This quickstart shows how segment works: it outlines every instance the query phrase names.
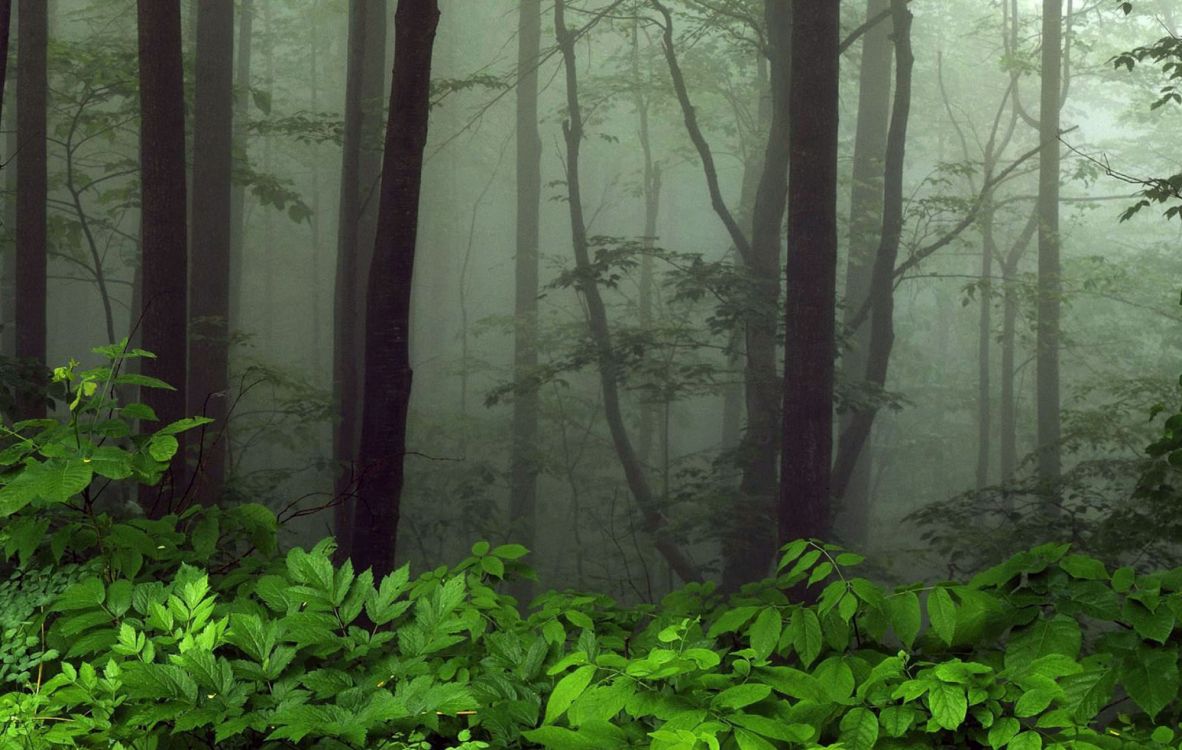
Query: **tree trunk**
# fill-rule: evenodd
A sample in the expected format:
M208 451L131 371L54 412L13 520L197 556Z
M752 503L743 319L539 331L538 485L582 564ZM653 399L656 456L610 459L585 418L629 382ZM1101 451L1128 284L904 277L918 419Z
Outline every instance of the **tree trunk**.
M911 15L905 0L891 0L895 61L895 90L885 155L882 228L871 281L870 293L871 315L865 379L868 385L880 392L885 386L894 337L893 314L896 263L903 225L903 174L911 95L911 77L913 62L910 39ZM847 478L870 434L878 407L871 406L853 411L848 427L841 433L834 469L834 496L843 496Z
M143 374L158 378L172 385L177 390L143 389L140 397L154 409L162 425L185 417L186 393L188 270L186 196L185 116L180 7L174 3L162 3L155 0L138 0L138 34L141 120L140 147L141 171L141 206L140 326L142 346L158 356L139 363ZM185 488L185 433L175 435L180 445L161 488L141 487L140 500L149 516L162 516L178 503Z
M858 307L868 296L882 219L883 167L890 110L891 71L892 54L890 22L878 22L863 37L859 79L858 108L853 158L849 224L849 248L847 258L843 319L848 329ZM867 544L871 503L870 488L872 457L872 441L869 435L846 482L846 491L838 500L840 508L835 523L840 536L847 544L860 548ZM850 386L860 384L865 373L870 335L869 327L858 327L851 333L850 348L841 355L845 379ZM889 9L889 0L867 0L867 22ZM848 411L841 416L841 431L848 429L853 414Z
M1062 0L1043 0L1041 104L1039 119L1039 136L1042 147L1039 158L1038 294L1036 340L1038 478L1049 486L1058 481L1061 472L1059 343L1061 286L1060 281L1059 194L1060 148L1058 143L1060 118L1062 49L1061 40Z
M751 251L746 265L754 286L745 319L746 366L744 374L747 423L738 451L742 473L739 489L740 507L734 509L734 521L724 542L723 590L734 591L743 583L765 577L775 556L776 540L772 527L777 489L777 433L781 387L776 364L780 284L781 233L788 189L792 7L781 0L766 0L765 9L771 96L771 115L761 177L755 195L752 218Z
M831 526L831 479L835 329L837 149L840 9L838 4L793 0L788 240L789 244L786 273L785 356L780 492L777 516L778 537L781 544L795 538L828 536Z
M372 568L376 578L393 571L406 439L406 428L412 376L409 355L411 281L415 256L424 149L428 131L431 56L439 14L437 0L399 0L395 16L395 50L381 184L378 226L368 284L365 338L364 399L359 456L362 473L352 535L351 556L357 569Z
M19 160L17 167L16 283L15 296L16 357L27 364L34 389L18 398L16 411L17 419L40 418L46 415L44 387L47 337L47 110L47 57L48 25L47 8L44 0L18 0L18 79L17 83Z
M990 278L996 250L996 245L993 233L994 213L992 194L988 194L980 213L982 239L981 272L978 329L978 391L977 402L978 446L976 472L976 487L979 491L988 485L992 434L991 389L991 345L992 327L991 318L992 306Z
M1005 483L1013 480L1017 465L1016 397L1014 387L1015 376L1016 326L1019 309L1018 265L1038 227L1039 212L1036 206L1020 235L1007 253L1002 264L1003 282L1005 286L1003 294L1003 318L1001 338L1000 389L1000 451L999 464L1001 479Z
M190 338L189 410L216 420L203 434L194 486L196 500L203 505L215 505L222 495L227 451L224 439L229 399L228 344L230 260L233 105L234 4L232 0L203 0L198 7L197 21L192 218L192 259L190 285Z
M3 156L5 161L3 171L4 185L7 196L4 204L3 225L4 247L3 264L0 270L0 343L0 356L15 357L15 305L16 239L15 232L17 212L16 204L17 188L16 174L19 157L19 143L16 126L17 122L16 107L11 104L4 111L2 123L5 134Z
M541 192L541 143L538 125L538 63L541 34L541 0L521 0L519 7L516 118L517 154L516 167L517 195L516 218L514 369L516 383L528 382L539 362L536 344L537 302L539 291L539 223ZM514 398L511 431L509 519L511 538L532 550L535 544L538 461L539 400L537 390L530 386ZM510 592L524 604L533 596L532 582L523 580L514 584Z
M366 27L362 0L351 0L349 7L348 50L346 78L334 301L333 386L337 420L334 425L333 450L335 468L334 495L334 530L338 543L338 562L349 557L354 507L353 497L357 484L355 466L359 427L362 357L360 349L363 336L355 298L357 286L364 275L358 260L359 171L361 148L361 96Z
M241 169L249 167L249 137L247 126L252 105L251 82L251 62L254 10L254 0L241 0L239 11L235 80L236 94L233 118L233 144L235 165ZM229 313L231 318L237 325L242 319L242 295L243 269L245 265L245 223L246 189L240 180L232 180L231 190L230 289Z
M566 80L567 119L563 125L566 147L566 178L573 247L578 275L576 285L586 304L589 332L595 345L605 414L614 447L623 469L631 493L643 516L644 530L653 537L655 546L670 566L683 581L701 581L702 577L696 566L667 535L665 518L659 508L627 432L621 412L617 376L618 365L612 349L611 336L604 303L593 275L583 212L579 171L579 157L583 131L575 55L575 38L565 25L565 0L554 0L555 26L558 45L563 57Z
M640 273L638 295L638 315L640 328L647 332L652 324L653 294L653 260L651 252L655 245L660 201L661 181L660 167L653 159L649 117L650 103L644 92L644 81L641 76L639 61L639 16L633 21L631 35L631 70L634 104L638 118L638 134L643 158L642 167L643 222L642 245L644 252L640 260ZM639 406L638 455L640 461L647 466L651 456L660 411L651 391L642 395Z

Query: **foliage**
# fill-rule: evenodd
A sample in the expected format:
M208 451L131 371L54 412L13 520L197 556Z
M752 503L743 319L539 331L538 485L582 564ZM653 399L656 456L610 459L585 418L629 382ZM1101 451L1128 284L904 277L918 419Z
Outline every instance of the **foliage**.
M37 422L35 436L14 436L4 455L23 457L0 492L32 485L27 503L5 505L0 552L16 572L5 585L3 661L7 683L0 690L0 747L188 748L192 747L587 748L650 748L654 750L825 748L894 750L904 748L1177 748L1182 707L1175 626L1182 613L1182 567L1152 574L1072 553L1068 544L1048 544L1023 552L967 581L887 588L853 573L863 558L832 545L802 540L786 544L776 575L722 602L711 584L693 584L666 596L659 606L622 607L604 595L549 591L520 615L517 602L496 590L503 580L528 573L521 545L477 543L463 562L412 578L407 565L381 579L332 562L333 540L277 555L275 517L261 505L189 510L157 520L115 520L90 501L111 473L154 481L160 470L136 455L167 462L167 429L132 437L125 418L144 414L112 405L106 393L122 376L112 367L81 371L69 365L54 376L67 385L72 408L64 423ZM104 442L126 441L80 482L84 456L93 465ZM60 482L50 485L40 465L60 460ZM1158 454L1168 457L1177 447L1170 426ZM118 364L122 349L101 350Z

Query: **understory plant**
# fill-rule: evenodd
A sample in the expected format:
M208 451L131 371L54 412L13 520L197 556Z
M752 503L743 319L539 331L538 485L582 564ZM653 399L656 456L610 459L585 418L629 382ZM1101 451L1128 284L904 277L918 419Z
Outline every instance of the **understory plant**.
M171 457L169 435L197 424L189 420L141 435L128 420L150 421L145 412L113 403L118 368L58 371L69 388L67 418L14 425L0 450L0 571L0 748L455 748L722 750L965 748L1096 750L1181 747L1177 622L1182 615L1182 568L1154 572L1111 566L1062 544L1043 544L963 581L887 587L857 573L862 557L814 539L784 545L776 574L724 599L711 583L687 585L653 605L623 607L605 595L575 591L545 592L526 607L500 591L503 580L526 574L524 547L477 542L462 562L413 575L406 565L381 578L332 562L333 540L280 552L275 516L262 505L183 509L157 519L103 510L96 498L122 481L155 481Z

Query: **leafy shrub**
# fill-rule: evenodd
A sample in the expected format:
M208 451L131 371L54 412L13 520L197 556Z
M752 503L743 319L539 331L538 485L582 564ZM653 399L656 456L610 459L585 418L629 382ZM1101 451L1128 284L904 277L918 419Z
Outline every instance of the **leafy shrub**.
M1182 615L1182 568L1153 573L1107 566L1062 544L1041 545L964 581L886 588L853 573L863 558L829 544L800 540L785 546L777 574L723 601L710 583L690 585L665 597L660 606L621 607L608 597L571 591L541 594L524 614L497 588L505 578L524 574L524 547L477 542L466 560L413 577L405 566L382 578L331 563L333 541L277 554L274 516L262 506L187 510L161 518L118 521L94 508L94 482L66 486L21 477L104 446L94 429L77 424L102 389L73 388L73 442L50 424L38 423L36 437L14 436L0 497L16 484L23 504L6 515L0 557L19 571L3 616L20 631L3 641L9 681L0 685L0 748L102 747L153 750L168 748L499 748L703 750L974 748L1102 750L1181 747L1177 621ZM151 454L152 438L118 428L127 466L143 466L141 480L157 476L137 453L166 462L168 451Z

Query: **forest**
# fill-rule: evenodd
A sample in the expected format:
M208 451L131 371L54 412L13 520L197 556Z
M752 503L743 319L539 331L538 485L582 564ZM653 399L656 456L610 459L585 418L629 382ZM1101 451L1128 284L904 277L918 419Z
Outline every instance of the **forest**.
M1174 148L1182 109L1182 1L1167 0L0 0L0 748L299 748L649 750L1182 749L1182 164Z

